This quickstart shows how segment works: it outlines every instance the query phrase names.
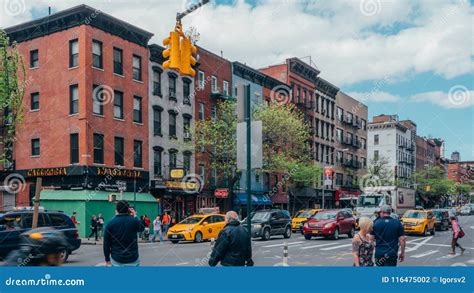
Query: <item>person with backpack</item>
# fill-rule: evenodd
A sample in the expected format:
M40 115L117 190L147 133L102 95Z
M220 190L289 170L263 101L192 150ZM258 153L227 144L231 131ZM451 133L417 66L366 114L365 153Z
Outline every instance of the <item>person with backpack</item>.
M455 216L451 216L450 219L452 227L453 232L451 245L452 251L451 253L450 251L450 255L455 255L456 253L454 248L459 247L461 251L461 256L464 252L466 250L458 243L458 239L464 237L464 232L460 226Z

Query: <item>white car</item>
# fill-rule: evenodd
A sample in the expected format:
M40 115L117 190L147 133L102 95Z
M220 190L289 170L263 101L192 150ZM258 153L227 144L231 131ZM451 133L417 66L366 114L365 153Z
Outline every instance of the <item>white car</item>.
M460 214L464 216L470 215L472 212L472 210L470 206L468 205L466 205L462 207L460 211Z

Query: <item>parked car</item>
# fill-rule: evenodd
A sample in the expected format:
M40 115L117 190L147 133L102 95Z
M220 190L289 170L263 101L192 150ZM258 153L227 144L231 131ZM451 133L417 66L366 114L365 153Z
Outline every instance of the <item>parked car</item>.
M269 210L261 210L251 213L251 222L252 226L251 231L252 238L260 238L263 240L268 240L271 236L276 235L283 235L284 238L291 238L291 218L288 211L276 209ZM242 222L245 224L245 218Z
M346 209L341 210L327 210L319 212L308 220L303 227L304 235L305 239L310 240L314 236L323 236L327 238L331 237L333 239L339 239L340 234L347 234L349 238L353 238L355 231L355 219L351 212Z
M19 248L20 239L20 235L25 232L30 230L32 225L33 211L30 209L24 209L22 210L17 210L4 212L0 212L0 258L6 257L10 252ZM69 216L60 211L50 211L41 209L38 216L38 227L52 227L64 233L68 243L68 247L62 254L63 262L67 261L69 255L80 247L81 243L77 229Z
M401 219L402 224L404 228L405 233L410 234L417 234L425 236L429 231L431 235L435 235L435 222L436 220L432 211L431 210L418 209L414 210L407 210Z
M447 231L449 229L450 225L450 218L449 211L446 209L436 209L432 210L435 217L435 226L436 230L445 231Z
M464 205L460 210L460 214L461 216L465 216L474 214L474 212L473 208L469 205Z
M189 241L200 242L213 238L217 238L220 232L225 226L225 216L218 214L208 214L204 215L200 214L195 214L183 220L170 228L167 234L167 238L174 244L178 243L180 241Z
M307 210L302 210L298 211L292 219L292 231L295 232L299 230L302 232L302 227L306 221L320 211L322 210L320 209L305 209Z

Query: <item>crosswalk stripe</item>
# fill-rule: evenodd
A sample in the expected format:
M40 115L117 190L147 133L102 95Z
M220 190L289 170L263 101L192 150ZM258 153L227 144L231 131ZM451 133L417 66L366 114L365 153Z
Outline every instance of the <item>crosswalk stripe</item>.
M328 246L336 244L334 243L328 243L324 244L321 244L309 246L300 247L300 249L304 249L302 250L314 248Z
M424 257L429 255L434 254L440 251L438 250L429 250L431 251L427 251L427 252L416 255L412 255L409 257L415 258L419 258Z
M352 245L352 243L348 243L350 244L336 245L338 246L328 247L322 248L320 249L326 251L328 250L332 250L345 247L348 247Z
M277 244L262 246L262 248L268 248L275 247L284 246L284 243L279 243ZM297 244L304 243L303 241L299 241L295 242L291 242L287 243L288 245L289 246Z
M433 236L429 236L431 237L424 238L423 241L417 242L416 242L414 247L407 248L406 251L406 252L410 252L418 249L422 246L426 244L427 242L433 238Z

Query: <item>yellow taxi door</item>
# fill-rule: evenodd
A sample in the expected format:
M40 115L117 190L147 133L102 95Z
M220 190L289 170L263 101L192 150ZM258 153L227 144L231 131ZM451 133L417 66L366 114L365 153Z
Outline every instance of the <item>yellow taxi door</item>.
M210 237L210 230L212 231L211 226L211 216L207 216L201 223L200 230L201 231L203 236L203 240L205 239L209 239ZM204 224L205 223L207 224Z
M219 215L215 215L217 216L214 216L214 224L215 229L213 229L213 236L210 237L217 238L220 232L224 228L225 224L225 220L224 216Z

